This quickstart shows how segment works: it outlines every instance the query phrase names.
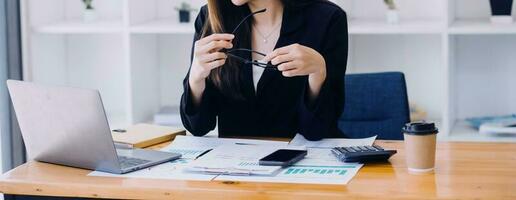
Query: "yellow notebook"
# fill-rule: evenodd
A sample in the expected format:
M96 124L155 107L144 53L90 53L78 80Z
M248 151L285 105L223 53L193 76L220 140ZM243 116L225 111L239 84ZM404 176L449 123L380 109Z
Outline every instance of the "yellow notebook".
M185 135L186 131L182 128L178 128L162 126L147 124L137 124L126 129L125 132L112 132L114 142L119 144L123 144L129 147L140 148L144 148L150 146L168 141L170 141L175 138L176 135Z

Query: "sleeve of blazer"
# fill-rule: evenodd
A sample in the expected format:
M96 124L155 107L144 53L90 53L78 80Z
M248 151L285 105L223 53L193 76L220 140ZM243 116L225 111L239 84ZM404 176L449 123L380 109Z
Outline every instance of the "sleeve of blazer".
M344 77L347 63L348 47L348 34L346 13L341 10L333 15L332 19L332 23L326 33L326 40L321 53L326 62L327 72L327 77L316 100L311 104L307 102L307 94L303 95L299 105L299 132L309 140L318 140L324 138L331 137L338 133L337 122L338 118L342 112L344 101ZM307 83L307 89L308 91L308 81Z
M215 128L216 124L217 107L215 104L216 99L215 94L215 89L212 83L206 80L206 87L201 99L201 103L200 106L196 107L193 105L188 78L189 76L189 72L183 81L184 91L181 98L180 109L180 113L183 124L187 130L196 136L202 136L206 134ZM195 21L195 29L194 42L201 38L203 24L206 18L207 12L206 5L201 10ZM194 45L192 43L192 47L191 62L193 59Z

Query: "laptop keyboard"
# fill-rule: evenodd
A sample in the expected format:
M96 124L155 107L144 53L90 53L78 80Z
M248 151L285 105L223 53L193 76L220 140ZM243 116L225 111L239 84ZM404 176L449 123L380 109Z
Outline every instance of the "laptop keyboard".
M121 168L124 169L133 167L144 164L150 162L149 160L140 159L136 158L123 156L119 156L119 160Z

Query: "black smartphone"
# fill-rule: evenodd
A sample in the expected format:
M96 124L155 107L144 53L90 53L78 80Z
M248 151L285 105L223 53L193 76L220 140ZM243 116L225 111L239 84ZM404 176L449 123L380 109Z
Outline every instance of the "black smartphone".
M298 150L284 149L280 149L270 154L259 160L259 165L270 166L280 166L285 167L293 164L304 158L307 154L307 150Z

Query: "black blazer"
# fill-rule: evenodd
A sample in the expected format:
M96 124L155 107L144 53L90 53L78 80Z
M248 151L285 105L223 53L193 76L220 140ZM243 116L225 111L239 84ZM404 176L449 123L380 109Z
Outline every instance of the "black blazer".
M265 70L258 84L256 93L253 85L252 66L242 64L241 81L244 99L238 100L226 97L207 79L200 106L196 108L192 105L190 89L187 75L184 81L184 91L181 101L181 118L186 129L196 136L202 136L215 128L218 118L218 129L220 137L244 136L249 137L292 137L297 133L304 135L307 139L316 140L327 137L338 136L337 120L343 110L344 96L344 76L346 68L348 51L348 38L346 13L339 7L327 1L316 1L308 6L298 9L285 9L280 36L275 48L281 47L296 43L315 49L325 58L327 70L327 77L319 96L313 104L309 106L306 101L308 82L308 76L288 78L282 76L280 71ZM194 41L199 39L207 14L207 10L205 5L196 20Z

